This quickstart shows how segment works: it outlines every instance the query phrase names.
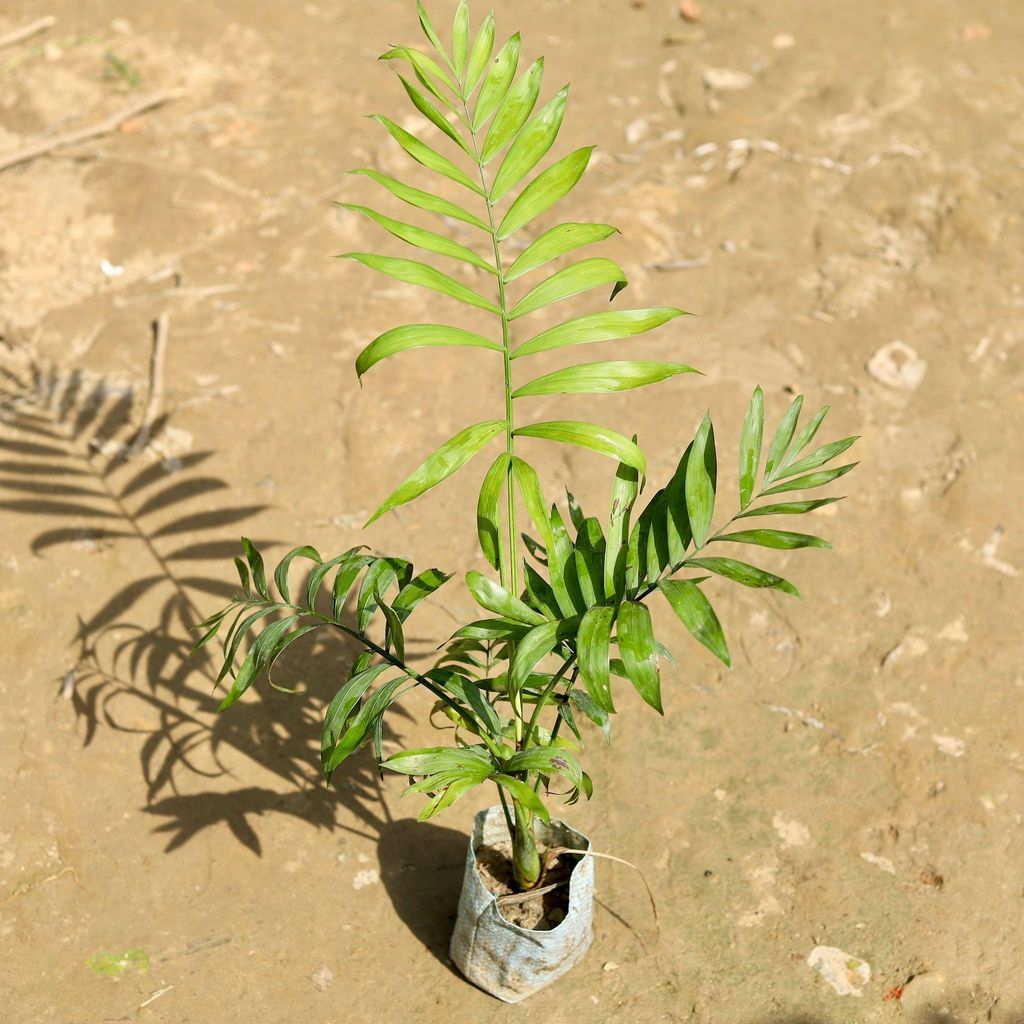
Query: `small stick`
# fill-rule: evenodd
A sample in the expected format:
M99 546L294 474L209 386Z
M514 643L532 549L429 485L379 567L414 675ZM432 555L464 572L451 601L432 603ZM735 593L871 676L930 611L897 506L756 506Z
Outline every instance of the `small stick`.
M52 27L58 20L53 16L45 16L7 34L0 37L0 48L16 44L34 36Z
M113 132L123 123L135 116L166 103L182 95L181 90L172 90L151 95L140 100L95 125L61 134L37 142L19 151L0 157L0 172L49 153L58 148L77 143Z
M153 324L153 345L151 359L147 402L137 434L126 452L127 456L135 455L145 447L149 440L152 427L160 413L163 399L165 354L169 328L169 313L164 310Z

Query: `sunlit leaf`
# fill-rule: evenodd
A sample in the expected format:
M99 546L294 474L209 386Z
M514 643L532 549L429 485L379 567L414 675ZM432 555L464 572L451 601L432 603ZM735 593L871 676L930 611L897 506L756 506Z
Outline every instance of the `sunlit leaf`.
M478 96L472 120L473 131L477 131L495 111L508 92L513 80L519 59L521 40L518 32L508 40L495 57L491 64Z
M489 232L489 226L476 215L465 210L453 202L402 183L393 178L369 169L356 169L348 173L367 177L379 184L401 200L419 209L471 225L485 232Z
M831 548L831 544L823 539L807 534L767 529L759 529L726 534L716 537L715 541L751 544L770 548L788 550L800 548Z
M641 476L646 476L646 461L640 449L626 437L608 428L585 422L573 421L551 421L518 427L513 432L515 436L528 436L584 447L624 463L636 469Z
M740 443L739 462L740 510L746 509L750 502L755 488L761 455L764 421L763 393L760 387L755 387L749 408L744 421Z
M429 18L421 0L417 0L417 10L421 26L426 36L447 66L454 71L454 67L440 39ZM451 80L446 78L446 84L455 89L454 84Z
M377 721L395 698L399 689L407 680L406 676L402 675L381 685L363 705L327 756L324 765L324 771L328 778L339 765L369 738Z
M546 232L533 242L522 252L505 272L504 276L505 282L511 282L526 273L540 267L566 253L589 244L607 239L613 234L619 233L618 229L609 225L571 222L559 225Z
M482 552L490 565L496 569L500 566L499 556L501 549L501 522L499 503L507 480L509 464L509 455L504 452L499 455L486 474L482 483L478 498L476 519L478 536Z
M456 75L461 81L465 76L468 46L469 12L467 0L460 0L454 16L452 34L453 42L452 51Z
M727 558L709 557L689 558L687 565L706 569L711 572L752 588L778 589L794 596L799 596L797 589L783 578L743 562Z
M337 203L338 206L363 214L393 235L414 246L430 252L449 257L496 275L497 271L491 264L467 247L447 237L418 227L394 220L363 206L345 203Z
M774 475L781 465L788 451L796 428L803 402L803 395L798 395L786 412L777 429L770 446L765 465L764 483L769 483L774 479Z
M275 584L284 601L290 603L291 601L288 580L289 569L295 558L299 557L310 560L316 563L321 563L322 559L316 549L307 545L303 545L294 548L281 560L275 570Z
M563 120L567 102L568 86L566 86L529 121L512 144L497 173L491 188L492 202L498 202L532 170L551 148L558 134Z
M725 664L731 668L731 659L718 617L707 598L696 584L689 580L664 580L659 583L659 588L680 620L693 636Z
M770 496L776 494L817 487L827 484L843 476L854 469L859 463L853 463L841 467L812 473L782 482L762 492L762 496Z
M786 515L803 514L842 500L839 496L819 499L784 502L749 509L736 518L756 517L774 515Z
M546 822L550 822L550 814L540 798L530 785L510 776L499 774L492 778L507 791L514 801Z
M629 284L624 271L613 261L599 256L580 261L555 273L532 289L513 307L508 316L508 320L513 320L590 289L604 285L613 285L609 302Z
M471 96L488 65L492 54L495 36L495 18L491 12L483 22L476 36L468 61L465 82L465 97Z
M402 76L398 76L406 92L416 109L429 121L464 151L468 155L473 156L473 152L471 147L443 113L439 110L415 87Z
M353 252L340 255L338 258L352 260L402 282L426 288L455 299L468 305L500 315L500 309L491 302L454 279L426 264L405 259Z
M377 363L393 355L410 350L427 347L461 346L482 348L502 352L500 345L475 333L451 326L430 324L415 324L389 330L376 338L362 350L356 361L356 372L360 377Z
M406 153L419 163L482 196L483 192L480 184L474 181L456 165L388 118L374 114L372 118L382 124Z
M515 390L512 398L543 395L577 393L608 393L628 390L660 382L682 373L699 372L686 365L651 361L608 361L576 365L540 377Z
M517 347L511 354L512 359L566 346L634 337L654 329L679 316L688 315L685 311L673 308L623 310L584 315L558 325L545 331Z
M492 420L479 423L462 430L434 452L389 496L368 521L367 526L387 512L416 498L454 473L464 465L489 441L504 430L507 424L501 420Z
M695 545L699 547L704 545L713 516L717 481L714 431L710 418L706 415L696 434L686 467L685 498L690 527Z
M852 436L822 446L807 456L787 466L782 467L777 474L777 478L790 477L805 474L816 469L847 451L860 437Z
M543 75L544 59L540 57L522 76L508 92L498 108L487 134L481 152L481 161L486 164L511 141L520 131L532 112L538 96Z
M617 469L612 491L604 567L604 583L606 595L620 595L625 585L625 569L630 520L630 514L639 492L638 473L636 469L621 462Z
M589 695L604 712L611 713L615 711L611 693L609 670L611 626L614 616L614 609L608 606L597 606L587 610L581 621L577 636L577 650L580 673Z
M645 605L634 601L626 601L620 606L617 621L617 640L623 663L628 677L643 700L660 714L664 714L661 701L657 653L650 614Z
M409 63L422 83L438 100L451 105L443 90L446 86L454 92L454 85L448 73L427 54L410 47L394 47L377 58L382 61L403 60Z
M508 209L498 229L498 240L504 240L559 201L575 186L582 177L590 160L594 147L584 147L573 152L542 172L528 184Z
M466 574L467 585L475 601L484 609L502 617L532 625L540 625L548 620L497 583L477 571L471 571Z

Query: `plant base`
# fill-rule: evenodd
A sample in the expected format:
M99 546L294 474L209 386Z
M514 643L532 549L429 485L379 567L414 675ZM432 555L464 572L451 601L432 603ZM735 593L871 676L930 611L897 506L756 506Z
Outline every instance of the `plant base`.
M559 978L583 958L593 939L594 868L592 858L582 856L570 875L568 908L563 921L553 928L542 930L522 928L503 917L496 895L484 883L477 868L476 850L484 846L497 847L510 841L507 825L500 805L477 814L469 846L458 916L450 947L452 961L470 982L508 1003L518 1002ZM550 825L536 821L536 833L539 846L590 850L590 839L560 822L552 821Z

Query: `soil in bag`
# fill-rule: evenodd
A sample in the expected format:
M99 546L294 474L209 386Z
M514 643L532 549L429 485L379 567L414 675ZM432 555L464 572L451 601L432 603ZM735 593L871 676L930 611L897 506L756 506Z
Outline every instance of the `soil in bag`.
M560 854L552 863L537 888L555 887L542 895L519 901L498 902L499 912L504 919L521 928L542 931L552 930L564 921L569 905L569 879L580 858L572 855ZM514 881L511 842L505 842L480 846L475 852L477 871L487 889L499 897L518 893Z

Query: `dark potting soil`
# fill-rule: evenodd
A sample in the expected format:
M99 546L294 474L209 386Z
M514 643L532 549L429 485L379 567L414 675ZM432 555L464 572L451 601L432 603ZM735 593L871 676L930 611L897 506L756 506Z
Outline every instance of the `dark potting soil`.
M485 886L499 898L499 910L502 916L511 923L520 927L535 930L551 930L564 920L569 907L569 878L580 858L574 855L562 854L555 858L539 883L538 890L554 885L553 889L537 896L522 895L520 900L503 902L500 897L518 893L514 880L511 842L480 846L475 852L477 870Z

